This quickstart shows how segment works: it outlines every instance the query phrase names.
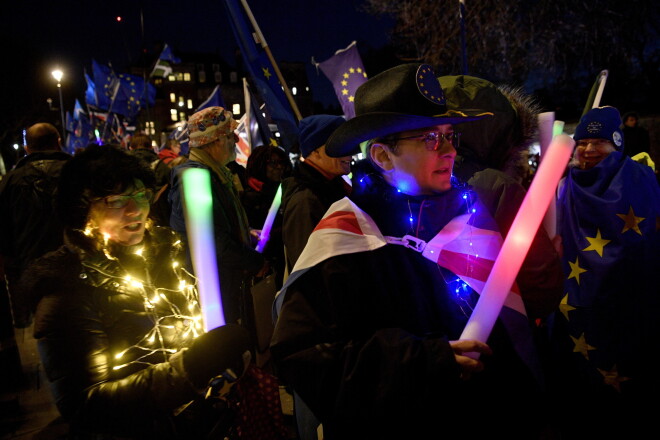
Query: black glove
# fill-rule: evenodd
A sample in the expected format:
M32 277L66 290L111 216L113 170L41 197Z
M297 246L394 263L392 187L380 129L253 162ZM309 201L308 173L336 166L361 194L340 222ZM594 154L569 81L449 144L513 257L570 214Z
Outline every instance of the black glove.
M227 325L215 328L195 339L190 348L183 353L183 365L190 380L198 388L203 389L207 387L212 379L223 374L239 378L245 370L244 355L251 348L250 336L247 330L238 324L227 324Z

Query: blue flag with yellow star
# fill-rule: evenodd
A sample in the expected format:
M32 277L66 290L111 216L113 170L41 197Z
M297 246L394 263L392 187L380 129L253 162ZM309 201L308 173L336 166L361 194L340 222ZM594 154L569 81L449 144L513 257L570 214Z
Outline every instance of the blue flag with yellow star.
M356 42L354 40L347 48L339 50L330 58L318 64L317 65L332 83L338 99L341 105L346 119L355 117L354 102L355 92L360 85L367 81L367 76L360 56L356 46Z
M93 105L97 108L103 110L108 110L113 96L115 85L116 77L112 69L108 66L103 65L93 60L92 61L93 82L88 82L88 86L92 83L94 86L95 98L95 103L88 101L88 104Z
M558 233L562 237L566 295L555 318L555 340L564 346L564 352L569 355L574 369L582 378L576 384L610 388L619 393L644 389L652 382L658 385L657 375L645 358L650 347L656 345L660 334L660 233L657 225L660 218L660 188L650 167L635 162L621 153L614 151L599 164L590 170L570 169L558 200Z
M122 73L116 74L119 84L112 106L111 112L120 114L130 119L134 118L142 108L155 103L156 88L149 83L145 83L144 79L138 76Z
M287 151L297 142L298 134L297 120L290 104L275 73L275 70L265 51L255 43L251 28L246 21L245 12L236 0L225 0L224 4L229 16L229 21L240 49L246 68L256 88L257 93L261 96L272 119L277 125L284 142L283 146Z

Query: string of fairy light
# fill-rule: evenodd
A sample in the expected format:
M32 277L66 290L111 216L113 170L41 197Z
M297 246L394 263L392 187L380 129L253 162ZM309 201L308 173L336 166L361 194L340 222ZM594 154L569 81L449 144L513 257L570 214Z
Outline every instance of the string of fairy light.
M152 364L145 360L154 355L162 354L165 360L172 354L176 353L179 349L167 346L165 340L178 341L181 347L190 345L182 342L191 340L203 333L203 326L201 310L197 288L197 279L177 261L173 260L170 266L178 281L178 289L173 289L154 286L149 279L148 271L145 271L147 279L143 279L127 272L123 274L114 274L103 270L98 267L83 263L84 267L99 273L108 279L113 279L116 287L122 287L127 291L135 292L142 296L144 311L151 318L153 325L138 341L114 354L114 359L119 363L113 366L113 370L118 370L134 364ZM102 251L107 259L117 262L118 266L125 270L118 258L112 255L108 247L109 236L102 233ZM88 226L83 232L86 236L94 238L100 235L95 228ZM145 265L144 246L135 250L134 254L142 258ZM183 310L176 304L175 297L180 300L184 300L187 310ZM177 249L181 248L181 239L172 244ZM171 337L164 337L165 332L174 333ZM130 359L121 363L124 359L128 358L127 354L131 354Z
M446 284L450 292L454 294L457 300L465 304L470 310L469 312L462 310L466 316L470 316L473 309L470 300L472 290L468 283L455 274L451 280L447 281L441 269L440 273ZM465 202L466 206L466 213L472 214L467 224L472 227L475 218L474 215L477 211L473 203L474 193L466 184L461 183L453 176L451 177L453 186L462 190L461 197ZM466 269L465 273L470 277L473 272L475 259L479 257L478 252L473 248L472 235L473 228L470 226L468 234L470 251L467 252ZM411 231L413 231L415 219L409 205L408 221ZM367 174L358 180L358 184L363 185L367 185L372 175ZM396 188L397 193L406 194L400 188ZM459 302L459 306L463 309L463 307Z

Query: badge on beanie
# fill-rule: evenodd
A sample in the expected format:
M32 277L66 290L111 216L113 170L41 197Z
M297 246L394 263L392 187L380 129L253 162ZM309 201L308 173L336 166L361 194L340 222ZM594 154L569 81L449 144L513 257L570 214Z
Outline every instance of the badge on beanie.
M618 147L620 147L622 144L622 137L620 133L621 132L615 131L612 135L612 140L614 144Z

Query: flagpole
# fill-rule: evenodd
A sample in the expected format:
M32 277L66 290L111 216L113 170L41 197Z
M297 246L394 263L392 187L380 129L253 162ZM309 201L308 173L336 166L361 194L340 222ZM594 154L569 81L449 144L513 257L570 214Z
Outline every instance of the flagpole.
M247 79L243 76L243 86L245 105L245 121L246 131L251 151L253 147L253 143L251 131L251 121L250 117L251 105L251 101L248 88Z
M105 138L105 135L107 131L108 123L110 117L112 113L112 109L119 89L120 87L120 79L116 77L115 78L116 83L115 88L110 105L108 109L108 114L105 122L103 131L101 137L101 141L103 142Z
M462 58L462 71L463 75L467 75L468 73L467 50L466 47L466 37L465 14L465 0L460 0L459 3L460 28L461 34Z
M602 95L608 75L608 70L602 70L598 75L590 91L587 101L583 110L582 115L583 116L590 110L599 106Z
M253 15L251 10L247 4L247 0L240 0L253 27L254 27L258 42L262 46L275 70L275 73L291 106L298 121L302 119L301 114L281 73L277 64Z

